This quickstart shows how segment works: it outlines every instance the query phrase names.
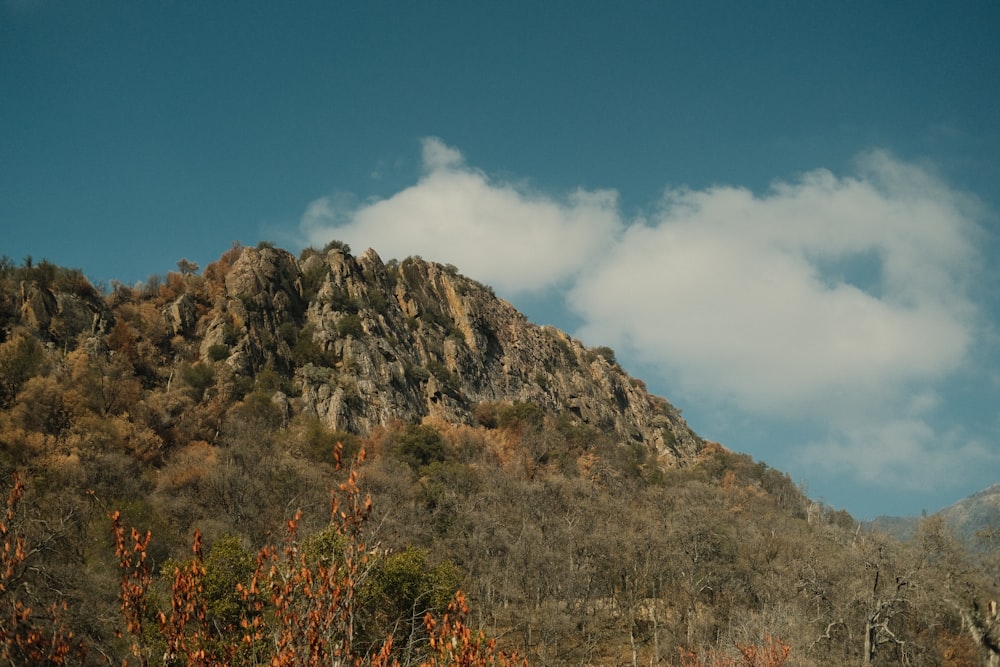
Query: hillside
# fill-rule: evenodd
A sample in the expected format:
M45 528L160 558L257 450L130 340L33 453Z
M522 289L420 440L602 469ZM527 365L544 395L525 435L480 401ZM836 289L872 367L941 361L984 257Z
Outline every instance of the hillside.
M19 325L42 340L68 349L80 336L96 339L116 331L119 338L136 338L136 351L146 351L141 360L148 371L147 384L164 380L155 371L177 372L182 362L223 372L238 380L254 378L265 372L281 377L281 389L296 400L283 406L286 418L299 413L317 415L329 429L363 434L396 420L413 421L431 415L452 423L473 424L475 406L485 401L528 402L547 412L564 412L579 422L608 430L655 453L661 463L670 467L692 459L701 444L668 402L647 392L642 382L626 376L608 348L589 350L559 330L534 325L490 290L450 268L412 258L386 266L372 249L355 258L338 247L305 254L300 262L288 252L265 246L238 249L207 269L205 278L176 274L164 285L145 285L145 295L119 285L105 303L93 293L53 290L31 281L21 284L19 313L10 312L4 323L8 338Z
M561 331L534 325L486 287L448 267L414 257L385 262L371 249L357 257L337 242L295 255L269 245L233 248L203 270L183 260L176 271L138 285L94 289L80 271L49 264L0 262L0 466L10 507L0 527L0 657L14 664L119 664L130 656L146 664L265 664L299 651L338 651L361 664L421 664L440 646L423 613L439 620L459 588L470 605L467 622L534 664L765 664L827 665L868 664L973 664L1000 656L998 623L989 601L997 599L997 551L969 555L941 521L925 521L912 545L861 533L851 517L808 500L787 475L693 434L676 408L620 369L610 348L587 348ZM70 631L87 655L45 653ZM311 634L306 621L327 623L324 635Z

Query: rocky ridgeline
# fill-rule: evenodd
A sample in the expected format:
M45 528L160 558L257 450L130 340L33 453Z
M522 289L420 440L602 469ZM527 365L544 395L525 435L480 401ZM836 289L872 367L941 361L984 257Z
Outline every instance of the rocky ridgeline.
M167 335L187 339L197 347L201 360L227 364L237 375L252 376L268 368L291 380L292 391L274 395L286 411L314 413L331 429L363 433L396 420L417 421L430 414L452 423L473 423L476 406L482 402L526 402L618 435L623 442L640 443L656 451L663 465L675 465L693 459L702 444L669 402L648 393L643 382L629 377L617 364L608 348L589 349L556 328L535 325L490 289L460 274L453 268L415 258L384 263L371 248L357 257L337 247L326 252L308 251L299 259L283 250L266 246L242 248L209 298L185 293L162 307ZM58 316L59 300L33 294L23 300L22 313L38 323ZM75 318L92 317L81 328L108 329L109 308L89 303Z

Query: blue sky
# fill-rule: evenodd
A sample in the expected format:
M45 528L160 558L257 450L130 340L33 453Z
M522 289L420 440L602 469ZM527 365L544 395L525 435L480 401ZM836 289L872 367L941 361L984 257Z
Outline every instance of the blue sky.
M396 258L414 254L450 264L493 287L534 321L565 328L589 345L611 345L629 371L678 406L698 433L791 473L813 497L863 517L933 511L1000 480L1000 306L996 257L1000 256L1000 7L996 3L600 2L255 2L178 3L0 0L0 252L18 261L28 255L83 269L94 281L130 283L174 269L182 257L206 266L235 242L270 240L293 251L334 238Z

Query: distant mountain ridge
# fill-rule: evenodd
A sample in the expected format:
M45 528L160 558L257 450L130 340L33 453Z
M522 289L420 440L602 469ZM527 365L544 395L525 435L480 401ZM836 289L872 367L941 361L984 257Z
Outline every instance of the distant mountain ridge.
M971 495L935 513L941 516L956 535L965 541L974 550L980 541L978 534L984 531L1000 531L1000 482ZM902 517L880 516L868 523L871 527L905 540L911 537L923 517ZM997 535L993 540L1000 539Z

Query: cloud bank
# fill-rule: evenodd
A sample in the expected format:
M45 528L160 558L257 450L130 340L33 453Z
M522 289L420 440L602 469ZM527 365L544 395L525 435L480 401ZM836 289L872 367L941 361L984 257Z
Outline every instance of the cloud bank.
M918 168L897 162L882 152L861 157L858 176L838 178L823 169L806 174L794 183L777 183L763 197L737 187L668 191L654 219L630 227L594 270L581 277L569 294L570 303L587 322L582 335L629 347L691 390L725 396L747 410L776 412L946 373L960 365L970 344L975 309L965 296L965 284L977 259L969 202Z
M585 322L576 334L592 345L611 345L665 377L687 397L700 397L747 415L812 423L820 434L798 452L801 461L837 472L853 467L860 478L886 481L885 471L894 466L896 485L913 484L915 468L898 465L902 461L946 459L931 452L964 453L973 463L991 455L985 447L954 441L944 450L928 419L936 408L932 387L961 368L975 339L980 314L968 295L968 285L983 260L977 251L978 209L974 199L949 187L931 171L877 151L859 156L852 174L840 177L822 168L773 185L762 195L735 186L667 190L651 216L626 221L613 190L577 191L559 198L493 179L466 164L461 152L433 138L423 141L423 175L416 184L386 199L352 206L330 196L309 204L301 227L314 245L336 237L358 248L373 246L384 256L401 258L413 254L452 264L509 297L559 288L569 308Z
M325 197L310 203L301 223L309 242L320 246L335 237L359 248L373 246L383 256L400 258L417 254L436 261L455 264L466 274L488 284L507 295L539 290L567 281L613 241L622 228L617 211L617 195L612 191L576 191L561 199L533 193L513 184L491 181L485 174L466 166L461 153L433 138L423 141L423 164L425 173L418 183L386 199L357 206L346 205L337 197Z

